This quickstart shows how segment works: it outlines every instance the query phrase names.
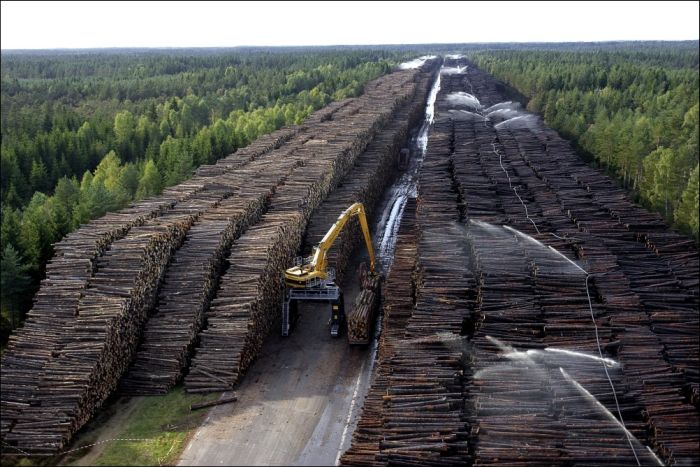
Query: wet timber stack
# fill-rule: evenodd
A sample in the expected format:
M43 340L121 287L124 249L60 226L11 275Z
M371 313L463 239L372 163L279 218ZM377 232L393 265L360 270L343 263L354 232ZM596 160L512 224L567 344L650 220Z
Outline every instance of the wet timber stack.
M253 359L278 312L280 291L279 272L299 250L309 217L346 176L370 143L392 122L393 116L412 101L436 62L420 70L401 70L368 83L362 96L335 103L314 113L303 125L284 128L262 138L213 165L200 167L192 179L121 211L91 222L59 242L25 326L14 335L2 357L1 438L4 453L54 454L63 449L74 434L117 387L128 394L157 394L165 392L180 379L196 347L185 388L192 391L229 389Z
M409 210L402 222L394 265L385 286L383 327L375 378L366 398L351 446L341 458L341 465L660 465L697 465L700 461L698 403L698 250L692 241L669 230L660 218L637 205L607 177L583 163L566 142L533 115L518 110L520 119L507 121L497 108L515 108L506 97L507 88L463 59L447 60L442 74L436 116L421 172L415 222Z

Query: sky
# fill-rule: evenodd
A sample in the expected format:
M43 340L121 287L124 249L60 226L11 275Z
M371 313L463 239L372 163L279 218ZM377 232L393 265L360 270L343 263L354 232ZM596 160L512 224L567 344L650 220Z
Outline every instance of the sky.
M0 48L5 49L89 48L122 47L205 47L366 44L409 44L432 43L608 41L615 40L698 40L700 2L437 2L172 2L35 2L1 1Z

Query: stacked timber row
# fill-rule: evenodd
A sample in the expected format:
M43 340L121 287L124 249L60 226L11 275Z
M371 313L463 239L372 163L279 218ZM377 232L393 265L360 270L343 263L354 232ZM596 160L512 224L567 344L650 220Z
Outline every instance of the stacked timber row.
M631 202L609 179L579 161L567 143L535 117L499 124L503 119L489 118L484 108L506 100L493 79L471 66L465 72L444 76L438 102L440 114L429 143L427 166L432 173L421 177L420 204L421 235L447 244L441 255L459 257L472 292L431 289L427 278L449 275L451 266L431 272L425 267L430 246L421 241L418 300L409 320L399 330L391 331L391 321L384 322L384 331L403 335L407 346L426 341L418 332L433 326L444 351L461 348L462 418L469 433L469 460L475 464L560 465L582 464L657 465L656 455L663 463L694 465L699 457L697 397L697 250L683 237L669 231L660 219ZM372 387L351 448L343 459L344 464L384 465L390 463L441 465L457 463L447 443L433 445L433 457L422 451L447 434L437 430L419 439L422 428L404 425L399 444L393 442L397 408L377 400ZM379 376L374 384L387 400L393 386L389 375L419 373L423 354L414 351L414 370L395 356L393 361L380 352ZM435 316L448 310L457 299L468 311L460 335L439 333L454 329L455 313L442 325L427 312L419 321L423 293L435 297ZM443 212L463 220L463 251L425 226L444 217ZM449 93L466 92L480 99L466 112L454 107ZM439 172L450 188L434 188L430 182ZM405 446L410 439L427 441L425 446ZM412 404L437 403L418 398ZM442 204L432 201L441 190ZM423 384L423 378L409 378L415 384ZM396 451L400 445L411 453Z
M638 391L640 404L635 412L643 410L648 431L652 434L649 440L663 460L681 462L698 455L698 437L687 433L697 433L698 355L698 256L697 251L688 239L667 230L660 218L634 204L607 178L589 168L573 155L572 149L551 130L529 129L500 129L498 133L507 154L509 141L517 142L511 152L513 159L525 161L532 173L530 185L539 184L536 195L550 201L549 213L559 209L556 219L548 218L558 226L568 222L567 232L585 239L572 247L590 262L589 272L600 274L600 280L594 275L591 280L595 285L609 315L618 328L611 352L616 352L624 365L627 383L634 393ZM666 246L666 250L656 247L649 239L655 237ZM576 232L571 232L571 224L578 228Z
M191 341L201 320L202 310L216 285L217 268L234 238L264 214L271 193L293 177L289 174L317 156L317 151L307 150L302 160L284 161L283 154L295 151L304 152L304 143L317 135L335 148L346 147L348 152L336 152L339 168L352 150L359 150L389 115L392 107L412 85L417 71L406 71L381 78L368 86L371 96L347 101L311 117L311 126L294 127L276 132L212 166L204 167L191 180L165 191L161 196L142 201L118 213L108 215L83 227L60 243L27 325L13 340L2 360L2 429L3 453L12 454L22 452L49 454L60 451L114 389L134 356L145 324L157 301L159 289L171 259L192 226L192 246L183 251L182 259L205 270L186 279L190 289L199 288L200 298L190 297L194 308L186 311L163 300L164 308L186 314L186 321L176 333L180 342ZM163 352L159 349L150 356L177 364L162 367L169 379L183 361L183 347L179 344ZM322 177L321 198L337 181L330 165ZM150 328L152 339L161 340L174 327L174 319L163 319L163 334L158 334L157 325ZM283 232L296 222L293 215L283 216ZM205 241L207 226L215 229L214 238ZM341 128L348 123L349 131L332 133L328 127ZM205 248L193 260L194 244ZM180 278L174 273L168 278L173 284ZM219 214L225 221L216 224Z
M416 289L419 233L416 221L417 199L412 197L407 199L397 238L391 271L382 289L384 320L386 327L380 336L379 349L380 355L388 355L393 352L396 342L403 338L405 327L413 312L415 304Z
M220 275L232 244L248 226L256 223L268 208L269 201L279 186L283 185L293 172L309 162L309 153L301 157L300 150L312 138L307 127L281 130L258 140L228 159L206 169L206 173L224 174L216 178L237 189L237 194L204 216L193 226L182 248L177 251L165 278L155 313L146 324L138 351L130 370L120 383L123 393L152 395L165 393L179 381L188 363L192 348L204 321L204 314L217 288ZM319 111L323 120L327 120L336 112L348 104ZM314 114L312 120L320 118Z
M395 172L397 156L402 147L406 146L409 132L422 117L430 86L434 78L434 73L420 75L416 83L416 91L411 99L398 109L387 126L381 130L367 148L357 159L354 166L341 183L313 213L306 232L303 251L306 256L312 254L312 248L318 244L342 212L355 202L360 202L364 204L368 218L372 218L376 207L386 186ZM358 220L353 218L341 233L328 253L328 264L336 270L336 282L342 282L349 259L357 246L363 242Z
M228 259L229 267L222 279L215 298L206 314L206 326L202 332L185 384L188 392L205 392L231 389L252 362L261 347L264 338L279 315L283 288L280 273L288 266L301 245L301 238L311 214L350 171L358 157L398 110L415 95L416 81L423 73L412 71L408 73L396 73L367 86L364 96L338 107L337 112L321 119L315 126L315 137L305 140L294 156L300 158L299 167L278 188L270 200L267 213L262 217L260 223L243 234L234 244Z
M267 197L271 195L272 190L269 186L267 191L246 189L223 201L220 205L203 215L191 228L183 245L177 252L167 272L159 296L157 311L148 321L143 332L142 342L127 375L121 380L120 387L123 393L152 395L165 393L175 385L187 363L188 353L201 327L204 312L216 288L223 261L232 243L249 224L257 222L264 208Z
M44 365L36 387L23 410L15 419L11 431L5 435L5 443L15 443L20 449L46 453L56 452L89 418L115 388L133 354L140 330L155 300L155 295L172 252L177 249L194 219L232 193L231 189L218 186L214 189L203 190L160 216L131 229L124 238L114 241L106 252L96 262L96 270L80 297L75 317L62 331L51 359Z
M377 458L380 442L384 440L386 435L381 418L385 406L384 397L387 393L387 379L392 370L390 359L393 355L395 347L403 338L405 326L412 313L415 303L415 272L417 259L418 231L416 224L416 198L408 198L398 232L393 263L382 289L384 299L382 332L380 339L377 364L373 381L364 402L361 414L354 432L351 447L341 456L341 465L384 465Z
M468 438L469 434L464 411L464 376L460 332L473 306L470 302L469 290L473 287L473 279L464 266L468 261L460 228L457 224L461 217L460 196L454 188L453 178L451 120L440 118L435 122L419 177L418 220L422 233L417 246L398 241L397 249L398 256L388 280L385 298L385 317L376 378L367 398L351 447L340 460L343 465L463 465L470 461ZM415 281L415 305L410 291ZM417 260L418 265L415 274L412 266ZM400 286L395 280L404 282Z
M581 318L588 309L584 275L578 270L560 271L540 257L534 260L535 295L543 311L542 320L535 316L510 322L509 343L525 346L537 342L529 338L517 339L511 328L526 329L531 322L535 333L540 324L545 346L551 350L572 349L595 355L599 339L605 352L621 360L623 371L618 368L609 370L627 427L638 440L653 447L664 460L682 462L697 455L697 436L687 434L698 432L697 416L683 398L682 372L674 374L661 356L662 352L636 291L632 277L625 269L625 263L636 257L636 269L644 271L643 257L647 262L646 277L656 277L658 284L670 283L663 278L661 263L645 254L632 230L659 231L659 219L632 203L606 178L587 167L576 158L566 143L541 125L516 128L503 125L494 132L488 124L473 123L473 130L480 147L480 165L492 180L498 180L507 169L506 182L514 186L543 235L536 235L537 230L532 223L511 211L512 224L558 250L576 252L587 260L583 267L601 277L592 276L589 281L594 313L599 327L597 340L591 323ZM573 401L587 399L556 371L550 378L558 392L569 391L570 396L558 398L561 410L549 429L542 422L537 446L550 447L565 444L559 453L548 452L560 462L601 462L614 458L616 462L637 465L637 456L643 463L652 462L643 446L634 441L635 451L617 426L607 424L600 414L583 414ZM522 433L533 429L533 423L523 424L518 430L516 417L497 418L497 425L490 424L487 411L484 416L475 415L475 425L480 426L475 451L479 462L522 462L521 453L503 448L500 444L490 447L482 426L487 425L500 437L507 431L516 440L522 440ZM610 384L601 369L585 368L584 362L577 361L573 372L570 361L559 364L615 414L617 404L611 396ZM499 395L488 393L488 398L508 399L503 395L507 390L517 406L523 408L523 398L514 387L503 389ZM683 282L671 280L677 294L692 302L695 292L682 286ZM639 225L621 220L615 212L634 213ZM551 232L571 238L568 248L544 232ZM525 413L534 420L547 420L533 409ZM476 69L473 76L474 88L478 88L480 76ZM593 445L606 446L603 453L589 449ZM475 355L487 356L486 343ZM595 185L582 185L581 180L595 180ZM697 252L686 253L686 259L697 258ZM692 353L683 353L688 360L698 359ZM557 434L557 427L565 428L566 436ZM543 164L547 170L538 173L538 164ZM625 350L631 351L629 361L624 358ZM494 331L482 328L489 335L496 335ZM542 458L541 462L554 463L552 459ZM543 387L530 379L531 386Z
M59 353L62 346L61 339L64 329L72 325L77 315L78 303L96 269L96 262L115 241L125 237L132 227L143 225L149 219L160 216L204 189L206 185L217 182L214 176L225 173L228 166L241 167L241 161L252 160L264 155L288 140L299 131L298 127L290 127L260 138L249 146L209 167L219 167L212 172L203 167L195 177L177 186L166 189L162 195L137 202L122 211L111 213L90 222L54 246L55 254L47 265L46 278L42 282L33 307L27 316L24 325L11 336L7 349L3 352L0 372L3 383L1 394L0 438L4 439L27 406L40 404L34 396L40 380L47 366ZM319 111L326 116L328 111Z
M1 369L2 387L2 414L0 425L3 439L22 410L27 407L45 367L60 348L60 338L65 327L70 325L75 319L79 300L96 268L96 261L109 247L113 242L124 237L132 227L142 225L147 219L158 216L169 209L178 201L177 197L165 194L161 197L140 202L128 209L115 213L111 213L84 226L79 230L70 234L54 246L55 256L47 263L46 278L41 283L41 287L34 300L34 305L28 314L23 327L17 330L10 338L7 349L3 352ZM188 190L183 197L194 194Z
M464 265L468 260L457 222L461 217L459 193L454 190L452 181L453 165L450 157L453 143L450 133L451 122L438 118L435 122L419 178L417 221L421 232L418 248L417 272L414 310L406 321L404 339L394 343L394 352L386 361L392 370L387 374L383 410L380 417L384 432L376 459L386 464L403 463L417 465L463 465L470 460L468 437L469 432L464 414L464 375L459 334L471 310L469 291L473 286L473 279Z
M296 250L302 231L302 216L298 213L264 215L261 223L249 229L237 242L229 258L230 267L222 279L219 292L207 314L207 326L201 333L199 346L185 381L187 392L206 392L230 389L241 373L242 367L254 358L256 347L249 342L265 334L272 318L270 310L279 308L278 293L278 270Z
M688 438L687 433L697 431L699 422L691 404L694 371L686 371L697 362L697 346L696 317L690 309L694 300L693 290L679 287L683 282L674 277L665 262L659 263L657 257L642 246L622 223L602 221L609 215L604 209L591 209L591 191L577 186L559 198L562 210L575 219L576 225L586 225L588 231L595 229L593 238L573 246L588 262L587 271L600 275L600 280L594 275L590 281L595 286L594 293L601 297L603 314L615 323L615 336L609 344L611 354L616 355L624 365L627 386L631 392L639 394L637 404L629 407L624 417L626 424L640 440L644 439L643 431L651 433L647 444L654 446L661 457L668 460L691 458L697 455L697 438ZM672 338L664 343L665 329L654 324L654 317L661 315L660 309L669 310L662 313L674 318ZM547 173L547 183L559 183L569 177L568 168L551 166ZM646 424L638 435L634 427L635 420L643 411ZM639 276L651 281L651 287L641 287L635 284ZM591 237L584 231L575 233L576 237ZM560 214L557 223L563 222L567 215ZM528 135L522 134L518 139L527 141ZM686 258L696 254L691 251L685 252ZM594 351L596 347L592 342L587 348ZM656 298L665 296L672 299L667 301Z
M621 463L636 462L625 436L611 437L619 428L606 422L604 414L593 412L582 404L586 400L558 368L564 369L609 407L615 406L606 377L599 363L591 365L577 357L555 358L559 353L542 353L540 349L575 351L595 356L597 346L595 328L591 325L584 276L577 268L555 256L523 235L508 235L500 240L514 243L515 251L494 244L493 233L489 232L484 240L473 240L474 248L487 252L499 252L499 256L512 258L501 266L505 270L493 272L496 259L482 254L481 269L485 272L481 295L481 322L474 340L476 352L475 371L480 377L471 391L475 403L474 425L480 428L478 440L475 444L475 454L480 463L522 462L526 459L532 463L600 462L599 454L588 447L594 445L606 445L608 456L614 456ZM514 164L503 162L508 168L512 183L519 187L519 195L527 200L531 216L545 210L533 209L528 189L534 186ZM636 402L631 393L625 393L619 367L607 369L623 407L635 408ZM492 277L500 279L514 273L515 258L522 259L521 284L518 288L514 279L509 280L506 290L496 290L494 295L488 287ZM639 412L626 413L626 426L640 439L645 439ZM507 352L528 356L524 366L505 362L501 355L505 344ZM613 341L613 329L601 328L597 335L603 346ZM532 444L530 438L523 439L522 434L532 431L539 434L539 443ZM487 173L496 173L502 161L492 166L489 161L482 165ZM560 250L567 251L566 244L558 245L550 239L541 239ZM523 219L519 230L535 229ZM605 311L598 304L594 304L594 313L599 316ZM504 302L524 304L502 310ZM518 449L503 448L502 439ZM538 224L542 229L548 224L537 216ZM514 418L511 414L519 412L526 416ZM497 406L487 402L501 401ZM592 286L589 293L597 295ZM493 338L500 339L496 345Z
M665 228L658 217L636 206L606 178L584 165L555 133L542 127L540 122L523 128L500 125L488 133L490 125L474 124L475 139L481 140L481 164L492 179L497 179L506 167L511 182L526 205L530 216L542 232L552 232L562 237L571 237L568 248L556 245L553 237L544 234L536 238L562 251L577 252L579 258L585 258L584 268L594 274L589 280L594 312L599 327L597 340L592 324L581 318L588 309L584 276L566 278L577 271L551 273L553 266L536 265L535 290L543 312L542 331L545 347L552 349L572 349L595 355L599 339L605 353L623 362L621 374L619 368L609 370L627 427L642 444L650 445L667 462L682 462L697 456L697 435L698 425L697 414L684 396L683 378L689 376L682 365L676 373L661 356L674 348L670 345L662 346L651 317L660 300L650 306L644 303L643 292L651 292L655 297L664 296L663 287L671 287L680 300L663 304L682 318L677 324L684 345L688 347L688 337L697 333L697 315L688 312L698 292L693 289L693 275L686 272L698 255L690 249L677 263L678 276L688 278L686 282L673 276L666 261L649 254L638 240ZM574 391L569 398L561 398L562 407L554 430L542 429L539 446L557 446L561 440L565 445L559 454L551 454L565 462L601 462L614 457L620 463L651 462L646 450L634 440L635 452L624 435L613 438L610 434L622 431L589 414L583 414L573 401ZM581 384L617 416L616 404L611 395L610 385L600 368L596 371L577 360L574 371L562 364ZM537 231L532 223L514 215L513 220L518 229L533 234ZM491 453L481 450L479 441L475 450L485 459L504 459L503 448ZM557 392L573 388L559 373L552 376ZM498 434L516 422L509 416L490 428ZM653 280L651 289L634 287L636 275ZM682 346L678 354L697 365L697 355ZM484 75L469 69L475 89ZM482 156L493 152L494 135L499 162ZM590 449L590 445L605 445L603 454ZM555 435L557 425L565 428L567 436ZM520 460L519 453L511 451L511 461ZM667 232L678 243L684 243L680 236ZM523 439L519 430L512 430L513 436ZM476 415L480 427L487 421ZM487 439L481 428L479 439ZM518 320L520 330L526 321ZM486 355L482 348L476 355ZM629 214L634 221L624 219ZM533 429L531 424L521 429Z
M195 173L195 177L210 177L234 171L246 166L250 162L262 156L266 155L285 144L304 131L308 129L308 124L314 119L319 118L319 114L323 116L327 115L329 111L327 107L316 112L308 119L306 124L301 126L288 126L261 137L251 143L247 146L224 158L211 165L203 165L199 167ZM330 112L336 111L333 108Z

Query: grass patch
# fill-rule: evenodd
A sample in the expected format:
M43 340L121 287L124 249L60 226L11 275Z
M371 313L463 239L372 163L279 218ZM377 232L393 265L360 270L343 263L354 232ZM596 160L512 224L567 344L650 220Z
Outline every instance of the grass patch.
M199 394L187 394L181 384L165 395L133 398L121 397L107 401L88 424L76 435L73 443L66 450L76 450L57 457L34 457L2 456L0 462L1 466L32 467L41 467L53 465L74 465L78 463L85 465L112 466L172 465L177 461L193 430L200 426L208 411L204 409L191 412L190 404L212 401L220 397L221 393ZM109 441L102 443L105 437L104 430L111 425L109 439L141 439L136 441ZM91 449L86 447L95 443L101 443Z
M218 398L220 394L187 394L181 384L166 395L162 396L144 397L135 409L118 438L142 438L148 440L136 441L123 441L111 443L95 461L95 465L152 465L171 464L175 462L184 448L189 432L201 424L207 412L206 410L190 412L190 404L214 400Z
M208 411L204 409L191 412L190 404L212 401L220 398L220 393L200 394L187 394L181 384L165 395L133 398L121 397L108 401L76 436L73 445L66 449L75 451L56 457L27 457L4 456L0 462L4 466L29 467L41 467L53 465L74 465L79 462L84 465L116 466L172 465L177 461L189 438L190 433L202 423ZM114 428L110 432L109 439L141 439L134 441L105 441L104 429L111 424ZM101 443L91 449L79 449L95 443ZM124 415L126 411L130 412L128 416ZM121 414L123 420L118 420Z

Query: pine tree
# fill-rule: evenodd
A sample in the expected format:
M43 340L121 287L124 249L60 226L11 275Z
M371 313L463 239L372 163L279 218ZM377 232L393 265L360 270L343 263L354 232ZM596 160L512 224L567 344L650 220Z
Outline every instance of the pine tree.
M692 234L698 239L700 231L699 212L700 208L699 201L699 195L700 191L699 182L699 171L700 167L697 163L689 178L687 186L682 195L681 200L675 214L675 220L683 229Z
M155 163L151 160L150 160L145 163L143 174L139 180L136 196L139 199L151 196L159 193L162 186L162 178Z
M1 307L4 314L6 311L10 317L12 328L16 328L21 321L19 302L26 289L30 282L30 278L28 274L28 266L22 262L20 255L12 245L8 243L2 251L2 255L0 261L0 295L2 303Z

